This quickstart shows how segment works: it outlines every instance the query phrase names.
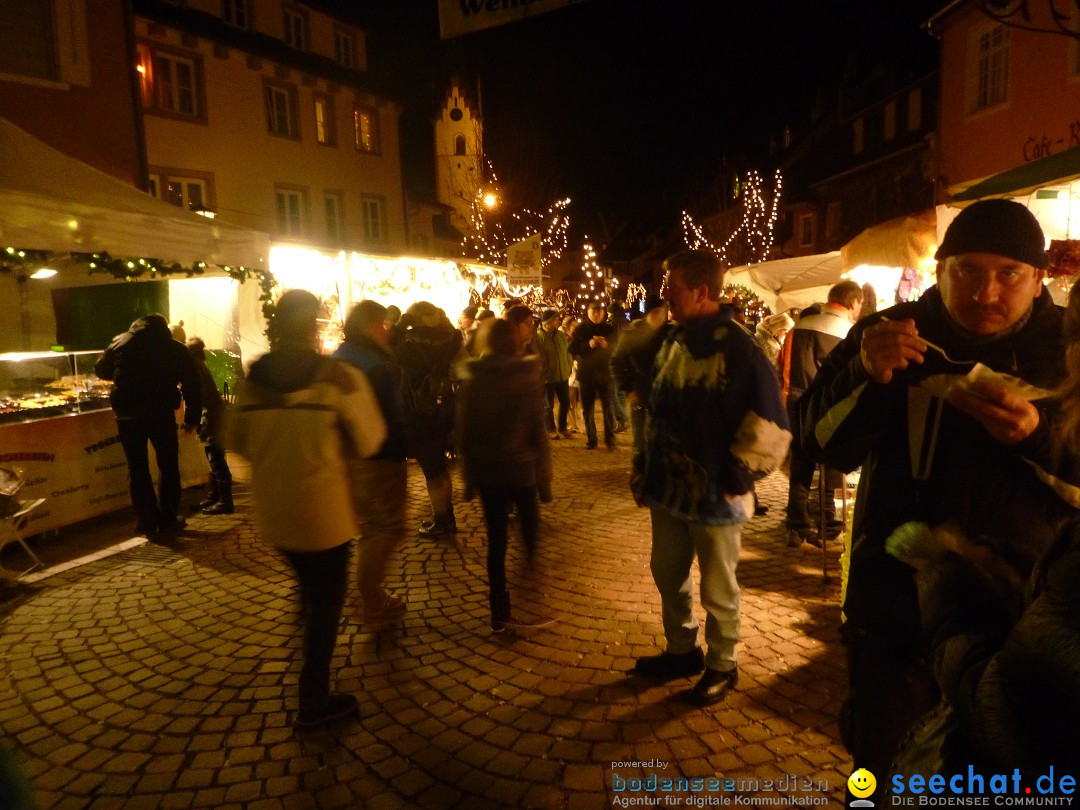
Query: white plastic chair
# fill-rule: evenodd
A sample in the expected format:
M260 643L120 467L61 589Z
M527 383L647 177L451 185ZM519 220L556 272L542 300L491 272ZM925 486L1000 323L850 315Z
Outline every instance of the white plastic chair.
M28 522L29 514L45 502L45 498L36 499L19 501L17 511L0 519L0 551L11 542L17 542L32 561L32 565L24 571L14 572L0 565L0 578L15 580L31 571L45 566L25 541L24 530Z

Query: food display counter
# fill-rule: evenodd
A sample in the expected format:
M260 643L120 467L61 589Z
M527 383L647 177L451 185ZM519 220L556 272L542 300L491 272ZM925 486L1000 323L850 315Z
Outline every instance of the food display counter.
M0 465L18 470L25 481L20 498L46 498L46 502L30 516L30 533L39 533L129 506L127 466L108 397L112 384L94 376L94 365L103 352L28 352L0 354ZM207 480L208 466L198 437L181 431L178 423L181 477L184 487L203 483ZM151 470L156 479L156 465L151 447Z

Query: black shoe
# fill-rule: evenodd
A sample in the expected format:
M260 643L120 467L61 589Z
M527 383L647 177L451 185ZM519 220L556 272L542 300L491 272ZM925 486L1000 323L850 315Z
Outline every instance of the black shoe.
M755 506L754 515L757 516L763 516L767 514L769 510L769 506L759 504Z
M202 509L200 513L207 515L212 515L233 514L235 510L232 503L219 502Z
M303 730L316 728L325 724L357 713L359 706L358 701L355 695L346 693L331 693L321 708L306 713L302 708L294 724L295 728Z
M586 449L589 450L593 450L597 449L597 445L598 446L596 442L590 442L586 444Z
M614 440L605 443L606 450L610 452L616 450L616 444Z
M738 669L723 671L707 668L690 692L691 701L701 707L711 706L723 700L729 691L735 687L738 682Z
M187 525L187 520L181 517L178 517L171 520L163 521L158 530L163 533L176 533L184 530Z
M433 539L456 534L457 529L456 522L443 523L445 522L434 521L429 525L423 525L419 528L418 535L421 537Z
M688 652L679 654L667 652L656 655L643 657L638 659L632 672L644 677L660 681L665 681L697 674L705 668L704 654L699 646Z
M208 498L200 502L194 507L193 511L204 511L218 503L219 499L216 497L208 497Z

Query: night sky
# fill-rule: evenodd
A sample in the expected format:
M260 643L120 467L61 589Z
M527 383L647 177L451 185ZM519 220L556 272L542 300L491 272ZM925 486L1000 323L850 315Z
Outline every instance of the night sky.
M402 134L407 183L414 192L432 188L431 125L449 74L461 75L478 90L483 110L485 151L493 163L505 195L521 207L541 209L562 195L574 198L571 213L576 221L594 226L600 215L612 230L623 221L640 228L670 225L715 178L726 159L768 168L768 139L788 124L796 135L806 128L814 100L832 102L840 76L861 77L884 65L915 77L934 64L938 44L921 26L945 0L821 0L815 3L658 0L588 0L526 20L448 40L439 40L436 0L363 0L354 13L369 32L369 66L406 105Z

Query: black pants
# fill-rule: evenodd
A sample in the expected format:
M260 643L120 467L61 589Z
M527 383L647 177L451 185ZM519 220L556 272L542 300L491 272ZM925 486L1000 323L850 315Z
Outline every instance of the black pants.
M838 724L844 745L852 756L856 767L866 768L875 774L887 774L904 738L916 722L938 702L940 695L935 679L928 667L909 654L858 632L850 625L845 625L843 632L848 662L849 693L842 706ZM884 796L880 782L876 796Z
M210 467L213 478L220 484L229 484L232 480L231 472L227 463L226 452L215 437L205 443L204 447L204 451Z
M614 386L610 379L602 382L579 380L580 393L588 444L597 445L597 434L594 411L595 403L599 397L603 416L604 438L606 444L610 445L614 444L615 426L616 420L614 398Z
M330 694L329 679L331 663L346 595L349 564L350 541L330 549L314 552L282 551L296 572L299 583L303 629L303 662L299 680L299 694L300 712L306 714L321 709Z
M545 391L547 402L547 406L545 410L545 421L547 430L553 433L556 429L556 423L553 413L554 403L557 397L559 406L558 413L558 425L557 430L562 433L566 433L570 394L568 381L545 383Z
M526 547L530 556L535 552L539 538L539 513L536 487L508 488L480 484L479 489L488 536L487 568L491 593L503 593L506 589L505 565L508 531L508 508L511 503L516 505Z
M161 528L166 528L176 523L181 494L179 463L178 427L172 410L151 416L117 417L118 434L126 457L129 473L130 496L142 531L154 532ZM153 445L159 471L159 495L155 495L149 464L148 442Z

